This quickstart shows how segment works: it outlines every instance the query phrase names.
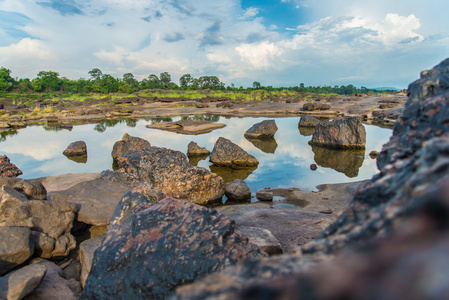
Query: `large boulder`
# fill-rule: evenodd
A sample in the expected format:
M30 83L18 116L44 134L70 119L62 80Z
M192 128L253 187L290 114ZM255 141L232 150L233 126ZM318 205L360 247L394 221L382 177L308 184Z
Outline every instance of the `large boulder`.
M160 189L168 196L184 199L197 204L212 204L220 201L224 193L224 183L221 177L209 171L204 168L192 166L187 160L186 155L178 151L156 147L150 147L143 150L137 151L130 151L118 158L118 166L117 173L119 177L126 182L130 182L134 185L138 185L145 183L153 185Z
M366 131L363 125L360 117L348 117L340 119L327 121L318 123L315 128L315 131L309 144L314 145L318 145L331 148L346 148L361 149L365 148L366 140Z
M136 137L130 136L129 134L125 133L122 138L122 140L118 141L114 144L113 149L111 155L115 161L119 156L120 156L124 154L129 151L138 151L146 149L151 147L151 144L146 140Z
M3 226L9 216L9 211L12 207L28 200L25 196L9 186L3 185L0 190L0 226Z
M31 232L29 228L23 227L18 227L0 226L0 276L6 273L12 269L23 263L30 258L34 251L34 245L30 242Z
M248 153L240 147L229 140L225 138L220 137L215 144L212 152L210 156L210 161L214 164L218 166L222 166L234 168L246 167L250 167L257 166L259 163L257 159Z
M0 177L16 177L24 173L16 166L12 163L11 163L9 158L5 155L0 155Z
M275 120L266 120L259 123L255 124L245 132L244 136L247 138L266 139L273 139L276 132L277 132L278 128L276 124Z
M132 191L124 195L113 216L104 241L95 253L93 265L81 299L142 298L162 299L173 292L176 287L201 278L208 274L223 269L225 266L244 262L247 258L260 256L259 249L235 232L234 223L214 210L205 208L188 202L167 198L155 204L139 193Z
M239 202L243 202L250 201L251 199L251 192L249 188L246 183L242 180L241 179L237 179L232 182L230 182L226 183L225 188L225 194L229 201Z
M32 200L20 203L9 210L9 215L5 222L5 226L11 226L28 227L31 231L31 239L34 244L35 255L45 258L65 256L76 247L75 239L70 233L77 209L75 204L68 203L60 201L47 201Z
M18 178L0 178L0 186L8 186L16 190L24 195L29 199L38 200L45 200L47 196L47 192L45 188L42 183L38 180L29 180Z
M68 157L84 156L87 155L87 147L85 142L83 141L78 141L71 143L63 152L64 155Z

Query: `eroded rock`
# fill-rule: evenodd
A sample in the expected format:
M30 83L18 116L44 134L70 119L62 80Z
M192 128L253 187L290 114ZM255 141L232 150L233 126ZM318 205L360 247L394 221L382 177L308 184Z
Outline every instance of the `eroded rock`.
M298 127L315 128L321 121L318 119L312 116L306 115L303 116L302 115L298 124Z
M46 273L47 269L44 265L31 264L12 272L0 278L0 299L17 300L22 299L33 291L40 284Z
M237 179L232 182L230 182L226 183L225 188L225 194L229 201L241 202L250 201L251 197L251 192L249 188L246 183L242 180L241 179Z
M244 133L245 138L260 139L273 139L275 134L276 133L278 129L275 120L265 120L261 122L256 124L255 124Z
M4 226L0 226L0 276L6 273L12 269L25 262L34 252L34 245L30 241L31 232L29 228L24 227Z
M73 157L86 156L87 154L87 147L85 142L83 141L77 141L72 143L64 150L63 154L68 157Z
M126 133L123 136L121 141L118 141L114 144L113 149L111 155L115 161L119 156L120 156L128 152L129 151L137 151L146 149L151 147L151 144L146 140L137 137L133 137Z
M24 173L16 166L12 163L11 163L9 158L5 155L0 155L0 177L16 177Z
M192 141L188 145L187 155L188 157L197 156L205 156L210 154L210 151L203 147L198 146L198 144Z
M226 138L220 137L215 144L210 156L210 161L214 164L218 166L233 167L233 168L257 166L259 163L257 159L243 150L243 149Z

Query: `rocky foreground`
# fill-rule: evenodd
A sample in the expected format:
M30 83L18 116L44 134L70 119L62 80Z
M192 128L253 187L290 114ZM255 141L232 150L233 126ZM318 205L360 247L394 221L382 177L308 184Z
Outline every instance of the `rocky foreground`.
M0 194L0 299L258 299L443 299L449 297L449 126L449 59L429 71L422 72L421 78L409 86L409 95L404 110L394 125L393 135L380 153L377 161L380 173L367 182L324 186L316 193L290 189L257 191L260 203L211 208L200 205L213 205L225 194L233 201L248 201L248 191L243 180L225 185L221 177L204 169L190 165L182 152L152 146L148 141L126 135L114 147L112 154L117 163L117 169L99 174L71 174L35 180L26 180L15 178L19 173L7 158L1 158L5 165ZM364 131L360 128L360 118L349 118L336 122L319 122L305 117L302 126L316 126L312 138L320 147L341 148L359 148L363 146ZM256 163L248 156L242 164L243 153L230 141L219 140L211 154L215 163L243 167ZM273 206L273 195L282 195L290 203L304 208L292 209ZM191 145L190 155L205 150L197 145ZM254 128L250 128L249 133L259 135Z

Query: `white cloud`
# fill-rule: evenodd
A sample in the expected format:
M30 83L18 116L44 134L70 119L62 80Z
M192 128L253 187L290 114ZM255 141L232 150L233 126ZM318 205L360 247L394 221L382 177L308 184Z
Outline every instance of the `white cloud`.
M249 19L254 17L258 15L259 13L259 9L255 7L249 7L244 13L242 17L240 18L245 19Z
M24 38L18 42L5 47L0 47L0 57L5 61L32 61L30 60L47 61L53 59L54 55L47 45L43 41L29 38Z
M244 44L236 47L235 49L238 53L243 61L247 63L251 66L258 69L262 68L266 68L272 65L272 60L276 57L280 56L283 52L281 48L274 43L270 43L266 41L258 44Z

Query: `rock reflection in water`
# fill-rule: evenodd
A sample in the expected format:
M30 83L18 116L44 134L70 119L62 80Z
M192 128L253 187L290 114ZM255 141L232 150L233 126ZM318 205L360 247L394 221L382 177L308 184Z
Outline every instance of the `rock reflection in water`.
M299 127L298 130L299 128L299 133L303 136L309 136L313 135L314 131L315 133L315 128L313 127Z
M339 150L326 148L318 146L312 146L312 150L314 154L314 159L317 164L322 167L331 168L338 172L343 173L348 177L352 178L358 176L359 170L363 163L365 154L365 149L343 150Z
M194 166L198 166L198 163L203 160L205 160L207 159L209 155L205 154L206 155L201 155L189 156L188 159L190 164Z
M275 139L274 138L270 139L257 139L245 137L248 141L252 143L255 147L261 150L262 152L270 154L274 154L276 150L278 145Z
M225 183L235 181L233 180L238 179L245 180L255 169L256 171L257 167L252 167L236 169L231 168L227 167L221 167L213 165L210 165L210 171L222 177Z
M81 155L79 156L66 156L68 159L73 161L77 163L81 163L86 164L87 162L87 155Z

